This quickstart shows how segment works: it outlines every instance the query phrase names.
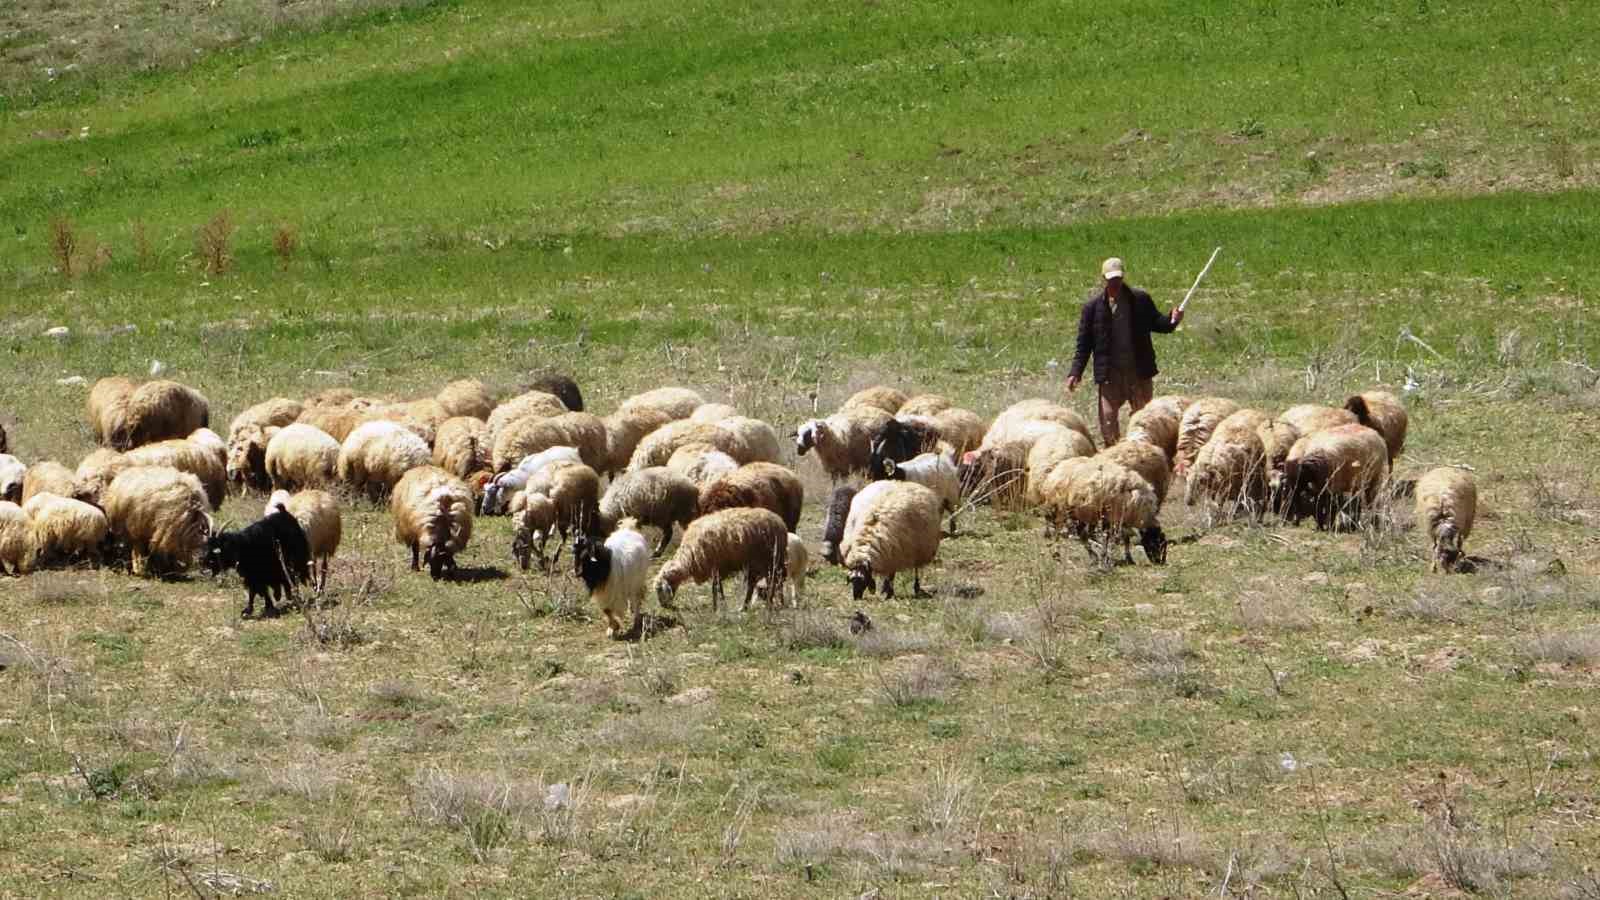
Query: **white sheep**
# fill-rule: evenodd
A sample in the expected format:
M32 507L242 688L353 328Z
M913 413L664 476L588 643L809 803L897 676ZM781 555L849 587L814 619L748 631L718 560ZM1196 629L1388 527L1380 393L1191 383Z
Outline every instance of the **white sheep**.
M584 583L607 623L607 636L613 639L623 639L639 631L642 621L641 607L648 578L651 555L648 544L631 519L623 519L615 531L601 542L580 533L574 543L575 572Z
M1092 443L1079 432L1056 423L1050 423L1049 427L1032 429L1030 433L1040 432L1026 452L1024 465L1025 477L1025 499L1030 505L1039 501L1038 489L1047 473L1058 463L1070 458L1094 455L1095 449Z
M433 464L461 478L466 478L476 471L492 469L492 447L487 442L487 425L483 420L469 416L457 416L448 419L439 426L432 450Z
M1359 424L1356 416L1350 410L1313 404L1299 404L1290 407L1280 414L1277 420L1293 427L1301 438L1318 431L1349 424Z
M527 418L544 419L570 412L560 399L550 393L535 390L516 396L497 406L485 419L487 432L486 439L492 448L500 431L519 419Z
M653 407L643 406L619 410L602 419L607 431L607 456L605 474L613 477L627 468L638 445L645 437L670 422L675 421L669 412Z
M406 472L395 485L390 501L396 540L412 552L411 569L416 572L422 562L427 562L431 578L437 580L457 570L456 556L467 547L473 531L472 496L465 482L440 468L423 464Z
M31 519L18 504L0 499L0 576L19 575L32 568L34 558Z
M930 418L940 437L940 441L959 457L963 453L981 446L983 438L987 432L988 424L976 413L967 409L956 407L948 407L931 415ZM902 411L901 415L907 415Z
M341 443L358 427L371 419L367 411L350 406L342 406L308 405L296 421L320 429ZM261 438L260 442L264 452L266 438Z
M225 468L227 456L227 445L218 434L210 429L203 427L187 435L185 439L211 453L216 458L218 466Z
M1162 448L1150 443L1126 438L1102 450L1098 455L1105 460L1119 464L1137 473L1147 481L1154 490L1158 509L1164 502L1168 494L1172 475L1171 460Z
M688 418L692 421L706 423L715 423L725 419L739 415L738 411L733 406L723 403L708 403L697 406Z
M265 448L271 434L268 429L276 429L292 424L308 411L308 405L288 398L278 397L251 406L235 417L230 425L225 448L225 469L229 481L264 488L269 484L264 464Z
M786 563L788 530L776 514L766 509L734 508L698 518L687 529L674 556L659 572L655 584L658 600L664 608L673 609L673 599L679 587L686 581L701 583L711 581L713 610L719 609L723 594L722 580L729 575L741 572L745 574L746 593L743 608L747 609L758 583L764 578L768 579L768 599L780 587Z
M0 454L0 500L18 503L22 500L23 487L28 467L15 456L8 454Z
M1243 508L1258 518L1265 510L1268 491L1268 462L1259 431L1264 426L1270 426L1271 420L1266 414L1254 409L1239 409L1218 423L1207 442L1202 446L1187 477L1184 499L1185 505L1192 505L1199 499L1227 510Z
M112 416L114 411L124 406L137 387L136 383L129 379L121 376L110 376L96 381L86 398L85 414L96 444L107 445L106 423Z
M1240 408L1239 404L1227 398L1215 397L1206 397L1194 401L1185 409L1180 424L1176 452L1173 458L1173 466L1176 473L1186 475L1198 454L1219 423Z
M875 406L856 406L846 408L827 418L810 420L797 427L795 435L796 452L802 456L814 449L818 460L832 481L837 482L853 474L866 473L870 469L872 444L892 418L891 414Z
M871 490L878 482L859 493L852 505L852 517L857 506L862 507L859 522L853 530L847 524L845 544L841 547L844 567L849 574L854 599L859 601L867 589L878 590L873 577L882 577L882 594L886 599L894 596L893 580L897 573L909 569L913 571L913 597L927 597L920 584L920 570L935 560L941 537L941 501L935 493L922 485L910 482L890 481L880 493Z
M485 486L480 509L482 515L498 515L505 511L505 507L516 494L526 489L529 479L546 466L558 462L582 462L576 447L558 446L549 448L524 458L512 469L494 476Z
M1030 398L1012 404L995 417L985 434L980 447L991 447L1013 442L1030 430L1036 430L1039 422L1055 422L1079 432L1093 445L1094 439L1087 421L1077 412L1051 401L1040 398Z
M40 493L22 505L22 511L29 517L31 532L31 557L25 567L31 569L78 560L86 560L93 564L100 562L109 529L106 514L98 508L77 500L49 493Z
M1164 395L1153 399L1130 417L1126 439L1148 443L1161 448L1170 462L1176 457L1179 432L1184 412L1191 403L1187 397L1175 395Z
M633 519L637 525L652 526L660 531L661 538L654 552L657 557L663 553L671 541L675 526L687 527L700 513L700 489L693 481L664 467L651 467L624 474L613 480L599 502L599 532L611 532L622 519Z
M83 458L74 473L76 487L73 497L95 505L100 505L104 490L121 471L130 466L124 454L108 448L97 448Z
M290 495L288 491L280 489L273 492L266 505L263 515L269 515L280 508L295 518L305 535L313 562L319 564L315 587L318 595L325 590L332 559L336 554L342 539L342 519L337 501L332 494L321 490L306 490Z
M144 444L124 453L123 460L127 466L167 466L192 474L200 480L213 510L219 509L226 496L226 473L222 462L209 449L185 439L173 439Z
M557 523L557 510L554 500L543 494L529 494L524 491L518 491L511 515L513 519L513 533L512 552L523 571L530 569L532 555L536 553L542 569L548 567L545 549L549 537L554 533Z
M531 498L541 494L550 498L556 508L555 526L564 542L573 531L596 533L599 522L599 476L592 468L579 462L556 461L542 467L530 477L524 492Z
M1047 522L1059 532L1072 527L1093 559L1103 564L1108 562L1113 541L1120 537L1124 547L1124 562L1132 563L1130 532L1137 531L1151 564L1165 563L1167 540L1157 521L1158 508L1154 490L1146 479L1130 469L1099 456L1067 459L1048 474L1041 489L1043 511ZM1090 545L1090 534L1101 534L1103 551L1098 556Z
M1416 522L1423 525L1430 540L1432 557L1430 571L1457 572L1466 538L1471 534L1477 506L1477 488L1472 474L1457 467L1440 467L1428 471L1416 482L1415 493Z
M786 587L789 593L790 607L799 607L804 600L804 588L809 566L809 552L800 534L790 532L787 537L786 552Z
M919 484L931 490L940 499L941 511L950 515L950 529L953 534L956 529L956 517L960 504L961 484L956 465L952 458L942 453L923 453L904 463L897 463L892 460L886 461L886 476L889 480L906 481Z
M134 575L154 574L187 567L212 531L207 511L208 501L200 481L192 474L169 467L135 466L120 472L104 491L103 504L112 534L129 545L131 552L131 568Z
M376 420L365 423L353 430L341 445L336 464L338 478L356 491L364 491L375 502L391 491L403 476L412 469L431 464L431 450L421 438L401 424L385 420Z
M1388 470L1387 446L1379 432L1358 424L1347 424L1314 432L1299 439L1291 449L1285 463L1284 481L1290 522L1296 523L1308 515L1314 516L1318 529L1326 530L1337 526L1339 512L1347 508L1358 521L1364 510L1376 500Z
M173 381L159 380L141 384L126 395L120 395L103 411L100 428L106 445L118 450L126 451L150 442L182 438L199 428L209 426L209 402L198 391Z
M683 475L700 487L721 476L738 468L738 462L725 453L708 444L701 443L685 444L675 450L666 465L668 469Z
M278 430L267 443L264 463L267 474L274 489L291 491L328 486L336 480L341 446L332 436L310 424L294 423Z
M912 396L897 407L893 414L900 416L932 416L951 408L955 405L946 397L935 394L921 394Z
M493 471L504 472L528 456L556 446L576 447L583 463L600 471L607 465L609 436L605 425L599 417L585 412L570 412L547 418L524 418L514 422L497 432L492 451Z

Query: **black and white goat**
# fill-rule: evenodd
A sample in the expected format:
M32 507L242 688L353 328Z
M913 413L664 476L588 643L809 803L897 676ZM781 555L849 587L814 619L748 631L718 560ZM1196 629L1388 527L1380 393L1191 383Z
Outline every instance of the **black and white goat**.
M238 571L246 586L248 603L241 614L247 618L253 615L256 595L264 599L263 617L275 616L278 611L273 600L282 600L286 594L293 601L293 584L310 582L310 546L301 527L293 516L280 508L251 525L235 531L224 531L207 538L204 553L205 565L216 575L232 567Z

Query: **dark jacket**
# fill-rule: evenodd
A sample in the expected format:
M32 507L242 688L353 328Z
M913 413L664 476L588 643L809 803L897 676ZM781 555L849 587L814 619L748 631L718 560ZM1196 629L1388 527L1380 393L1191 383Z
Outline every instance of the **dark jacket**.
M1091 355L1094 359L1094 382L1106 383L1113 374L1110 370L1111 361L1108 354L1097 353L1095 349L1111 347L1112 316L1103 286L1094 292L1082 307L1076 343L1076 353L1069 376L1081 376ZM1124 284L1119 304L1130 303L1133 314L1133 350L1135 374L1138 378L1151 378L1158 374L1150 333L1171 333L1176 328L1169 315L1158 310L1147 292Z

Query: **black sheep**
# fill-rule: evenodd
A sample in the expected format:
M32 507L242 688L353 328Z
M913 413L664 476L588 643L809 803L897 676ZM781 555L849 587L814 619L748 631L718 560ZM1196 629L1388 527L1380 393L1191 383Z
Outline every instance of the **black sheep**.
M248 618L253 614L256 595L261 595L265 603L263 615L268 617L277 615L274 599L282 600L286 591L292 601L294 582L307 583L310 579L310 550L305 534L293 516L280 508L271 514L242 529L220 533L207 538L204 561L214 575L230 568L237 569L247 588L247 604L241 615Z
M939 431L927 423L893 418L888 421L881 432L870 442L869 479L875 480L884 477L887 470L886 461L891 460L897 463L904 463L924 452L934 449L940 439Z
M560 399L570 412L584 412L583 399L577 383L569 376L557 373L544 373L537 377L527 389L540 391L551 394Z
M838 565L841 560L839 543L842 541L844 529L851 504L858 490L852 485L844 485L835 489L828 504L824 520L822 549L823 557L827 562Z

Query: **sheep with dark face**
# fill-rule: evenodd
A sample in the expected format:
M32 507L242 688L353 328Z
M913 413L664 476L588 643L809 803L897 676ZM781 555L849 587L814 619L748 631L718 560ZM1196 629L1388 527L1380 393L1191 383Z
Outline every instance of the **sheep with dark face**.
M907 569L913 570L913 597L927 597L920 584L920 570L934 561L941 538L941 501L935 493L922 485L905 481L877 482L859 493L854 501L841 552L855 601L859 601L866 590L878 590L873 577L881 577L883 597L894 597L893 581L896 574Z
M1113 542L1120 537L1124 547L1124 562L1132 563L1130 535L1136 531L1151 563L1165 564L1168 541L1157 521L1158 506L1154 490L1145 478L1132 470L1099 456L1071 458L1060 463L1046 475L1040 491L1045 519L1057 532L1072 529L1096 562L1108 565ZM1097 555L1090 544L1090 536L1095 533L1103 535L1103 552Z
M1475 518L1477 499L1477 489L1473 476L1465 470L1453 467L1440 467L1429 471L1417 481L1415 491L1416 521L1425 528L1431 544L1432 558L1429 571L1456 572L1462 555L1464 542L1471 533Z
M1311 433L1299 439L1291 449L1285 463L1284 486L1287 493L1288 517L1293 524L1308 516L1314 517L1318 530L1332 529L1337 525L1341 512L1350 512L1356 521L1376 499L1388 472L1388 447L1379 433L1363 425L1348 424Z
M870 478L883 477L887 462L904 463L923 453L933 450L940 440L940 434L936 426L923 418L894 417L888 420L869 444L869 462L868 473Z
M581 533L575 538L573 548L575 574L583 581L607 623L607 636L613 639L624 639L640 630L643 598L648 578L651 555L645 537L634 527L632 519L622 519L616 531L602 541Z
M1391 467L1404 448L1408 427L1408 416L1404 407L1396 396L1386 391L1370 391L1348 397L1344 408L1355 416L1359 424L1372 428L1384 437Z
M244 582L247 592L247 604L241 614L246 619L254 614L255 600L258 595L264 600L263 617L274 617L279 613L274 601L294 600L294 584L311 582L309 543L301 527L294 517L284 509L277 510L243 529L218 533L207 538L204 553L205 565L215 576L230 568L237 570Z
M426 561L432 579L437 580L456 571L456 557L469 543L473 529L473 498L466 482L431 464L410 468L395 486L390 503L397 541L410 548L412 556L411 567L415 572Z

